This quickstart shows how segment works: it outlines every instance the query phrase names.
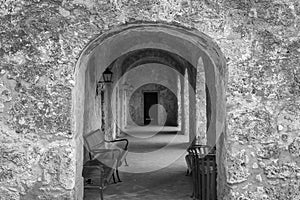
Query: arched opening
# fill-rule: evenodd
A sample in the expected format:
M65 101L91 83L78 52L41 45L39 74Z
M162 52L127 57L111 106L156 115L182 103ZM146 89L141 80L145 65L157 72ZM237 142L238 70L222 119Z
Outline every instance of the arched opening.
M149 110L153 104L153 120L151 121L153 125L162 126L173 126L178 127L178 101L176 95L171 90L164 86L159 84L154 83L150 83L141 86L134 91L131 96L129 102L129 115L133 122L129 124L131 125L136 124L140 126L147 125L151 122L148 120L149 114ZM162 107L156 106L154 105L159 105Z
M108 137L116 137L119 133L117 129L124 128L128 109L124 105L127 90L122 87L127 83L121 79L126 76L127 70L137 68L142 65L153 64L153 60L159 60L159 65L170 65L179 72L175 78L182 81L176 81L176 89L180 88L184 91L180 97L179 111L183 117L179 121L182 133L188 135L191 141L198 135L201 139L202 143L217 147L218 176L218 195L222 195L225 178L224 169L222 152L225 129L225 89L226 77L225 60L217 45L207 36L197 31L178 26L156 23L147 23L143 24L132 24L119 27L100 36L90 43L84 50L77 64L75 75L76 81L73 96L73 127L76 134L77 165L76 174L77 191L78 196L82 196L83 188L81 174L84 157L82 135L99 128L106 130L111 129L113 133ZM96 95L96 84L106 67L110 67L121 81L112 85L107 85L104 94ZM147 81L158 83L152 76L145 76L151 78ZM207 119L208 111L211 118ZM149 53L149 49L156 50ZM117 115L118 112L126 114ZM139 52L135 58L135 52ZM167 52L167 56L161 56ZM103 124L108 125L103 128ZM209 93L209 97L205 96Z

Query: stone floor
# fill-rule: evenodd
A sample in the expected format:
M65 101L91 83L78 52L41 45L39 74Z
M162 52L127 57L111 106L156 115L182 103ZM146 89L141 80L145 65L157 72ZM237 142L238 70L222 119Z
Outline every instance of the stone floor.
M104 191L104 200L166 200L170 199L175 200L184 200L191 199L190 197L192 193L192 181L190 176L185 176L186 166L184 158L188 144L188 137L178 134L172 129L164 130L164 132L157 133L157 127L152 129L147 128L147 130L132 131L128 130L125 137L130 141L129 152L127 159L130 166L124 166L120 168L120 174L123 182L109 185ZM89 190L85 190L85 200L92 200L99 199L99 194L97 190L87 189Z

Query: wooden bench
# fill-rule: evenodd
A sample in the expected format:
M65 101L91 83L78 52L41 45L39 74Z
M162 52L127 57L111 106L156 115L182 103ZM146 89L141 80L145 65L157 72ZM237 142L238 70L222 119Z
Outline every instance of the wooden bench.
M83 166L82 176L84 177L84 188L98 188L100 191L100 199L103 200L103 190L105 186L105 180L109 179L109 173L105 173L104 170L104 166L101 162L96 159L94 160L90 160L86 162Z
M128 152L128 145L129 143L127 139L120 139L109 141L105 140L103 132L99 129L96 130L91 132L83 136L86 149L89 151L90 160L94 160L96 159L98 160L106 166L112 169L112 177L115 183L115 178L114 174L116 173L119 182L121 182L121 180L119 174L118 168L125 162L125 165L128 165L126 160L126 156Z

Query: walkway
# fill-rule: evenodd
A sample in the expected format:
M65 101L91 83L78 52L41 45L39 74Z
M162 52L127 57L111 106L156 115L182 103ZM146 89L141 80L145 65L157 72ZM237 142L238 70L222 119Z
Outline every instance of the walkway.
M164 132L157 133L157 127L156 127L145 130L129 129L125 137L130 141L129 152L127 158L129 165L121 167L120 171L121 178L123 182L109 185L104 191L104 200L166 200L170 199L175 200L184 200L191 199L190 197L192 193L192 182L191 177L185 176L186 166L184 158L188 144L188 137L176 133L175 128L170 128L164 129ZM85 190L85 200L94 200L99 196L98 192L91 190Z

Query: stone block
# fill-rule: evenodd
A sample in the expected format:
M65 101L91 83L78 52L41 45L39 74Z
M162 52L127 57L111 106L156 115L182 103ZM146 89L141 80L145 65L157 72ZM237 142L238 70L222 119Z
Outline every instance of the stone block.
M14 171L11 169L5 166L1 166L0 169L0 182L6 182L12 180L13 180L14 176Z
M287 183L288 184L283 184L275 186L269 186L265 187L265 191L268 195L270 199L281 199L279 200L291 199L295 200L300 198L300 184L299 180L292 180Z
M59 145L53 147L49 149L43 154L39 163L42 167L44 176L43 177L43 184L46 185L60 185L64 188L66 189L70 189L74 188L75 182L75 164L73 158L74 157L72 149L71 150L69 146Z
M268 179L279 179L284 180L291 179L297 177L297 173L299 173L300 169L300 167L295 163L284 163L280 164L271 164L267 165L264 169L264 173Z
M300 138L295 138L292 143L288 146L288 150L291 155L295 158L298 158L299 160L300 156Z
M250 174L248 169L247 162L247 156L245 151L241 151L240 153L233 154L233 156L229 155L227 155L227 160L228 166L226 166L227 168L227 182L230 184L236 184L241 183L247 181Z
M278 126L281 126L281 131L286 133L294 131L300 130L300 108L298 103L294 103L292 104L288 104L285 106L283 108L279 114L277 118L278 124Z
M257 156L264 159L277 158L279 157L279 154L280 150L278 144L279 143L273 142L275 143L263 144L262 143L262 147L258 149L257 154Z
M0 187L0 200L20 200L21 198L21 197L18 190L16 188L12 188Z

